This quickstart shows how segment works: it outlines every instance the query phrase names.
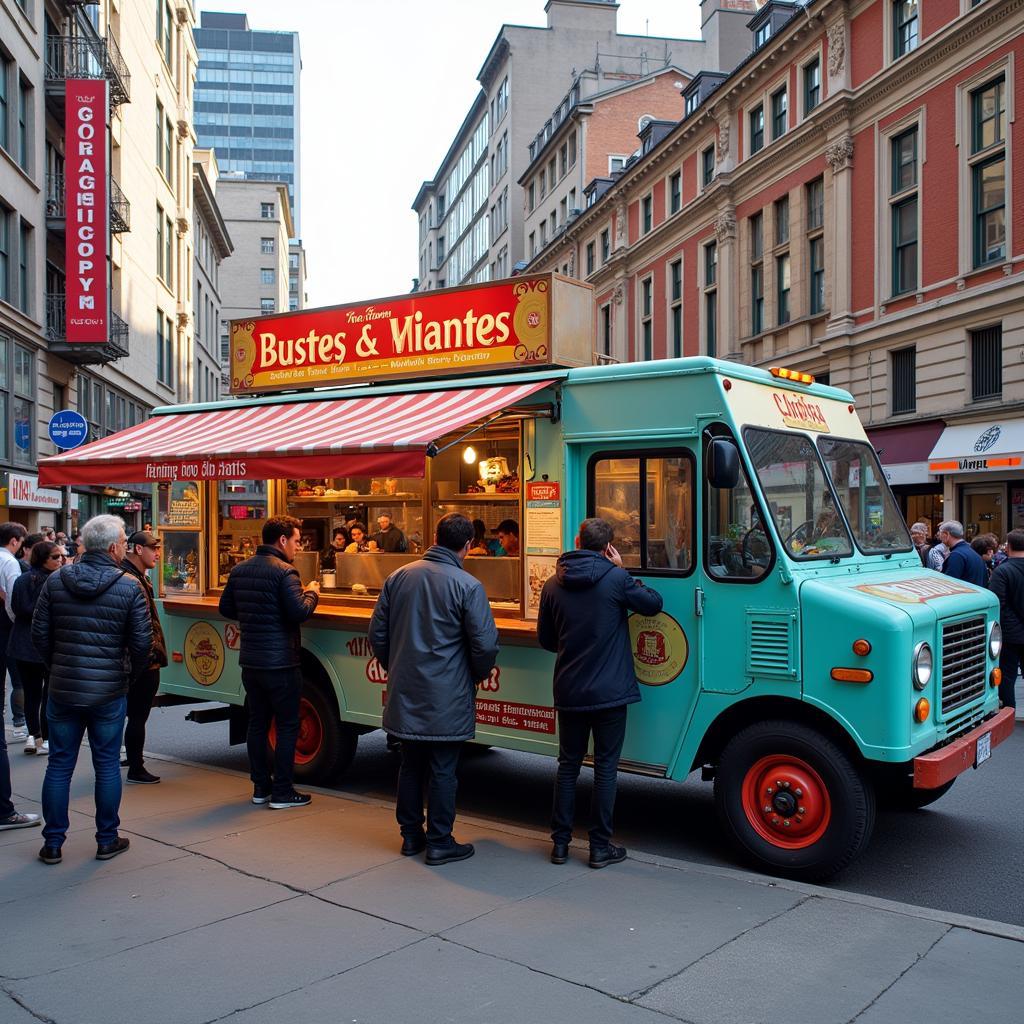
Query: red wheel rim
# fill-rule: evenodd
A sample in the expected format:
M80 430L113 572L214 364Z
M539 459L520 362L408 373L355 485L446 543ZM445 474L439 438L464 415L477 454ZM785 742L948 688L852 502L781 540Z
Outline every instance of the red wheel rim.
M300 700L299 719L299 730L296 744L294 764L304 765L314 760L321 750L324 739L324 727L319 715L311 703L304 697ZM272 749L276 749L276 723L272 721L268 734L268 740Z
M827 829L831 819L831 803L827 787L818 772L805 761L795 756L778 754L763 757L748 769L742 784L742 807L748 822L761 838L775 847L790 850L804 849L819 841Z

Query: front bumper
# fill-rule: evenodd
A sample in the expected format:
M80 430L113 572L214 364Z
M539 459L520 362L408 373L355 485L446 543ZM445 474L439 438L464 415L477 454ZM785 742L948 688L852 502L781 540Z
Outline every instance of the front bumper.
M934 789L950 781L975 763L979 737L991 732L991 746L996 747L1013 733L1015 721L1015 709L1007 707L949 744L929 753L916 757L913 761L914 778L913 787L923 789Z

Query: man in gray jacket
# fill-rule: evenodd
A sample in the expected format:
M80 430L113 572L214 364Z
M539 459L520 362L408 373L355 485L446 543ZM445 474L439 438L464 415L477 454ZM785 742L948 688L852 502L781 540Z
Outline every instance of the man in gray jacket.
M397 569L385 582L370 622L369 640L377 659L388 674L388 701L382 721L386 732L402 741L402 761L398 784L396 815L403 839L401 854L411 857L426 849L426 864L437 865L472 857L473 844L456 842L453 836L458 759L463 743L475 736L475 688L493 669L498 651L498 635L483 585L462 568L475 532L470 519L454 512L438 520L435 542L419 560ZM427 830L424 835L423 782L428 782Z

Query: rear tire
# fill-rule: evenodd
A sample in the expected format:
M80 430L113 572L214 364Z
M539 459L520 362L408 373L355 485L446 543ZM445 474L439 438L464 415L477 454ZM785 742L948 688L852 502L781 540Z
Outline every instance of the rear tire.
M329 784L350 767L356 752L359 734L354 727L340 721L333 697L325 693L323 686L304 675L300 706L300 724L294 760L294 779L308 784L319 785ZM272 722L268 735L268 747L272 758L275 747L276 731Z
M722 751L715 779L715 799L720 821L743 856L760 870L800 880L817 881L830 878L851 863L867 844L875 822L875 791L847 754L830 739L808 726L778 719L752 724L733 737Z

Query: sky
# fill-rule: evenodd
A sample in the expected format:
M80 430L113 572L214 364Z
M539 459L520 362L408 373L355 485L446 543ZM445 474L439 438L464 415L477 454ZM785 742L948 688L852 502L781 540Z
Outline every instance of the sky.
M408 292L418 271L417 219L410 206L423 180L431 180L480 88L476 75L503 23L543 26L545 0L291 0L199 0L199 10L245 12L252 29L298 31L303 66L301 84L302 227L308 267L307 291L311 307L353 302ZM619 0L618 32L699 39L699 0Z

